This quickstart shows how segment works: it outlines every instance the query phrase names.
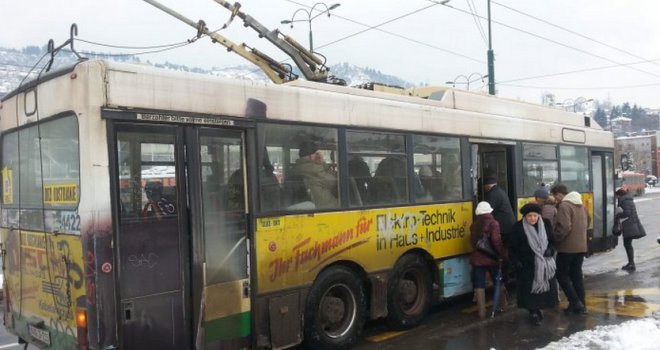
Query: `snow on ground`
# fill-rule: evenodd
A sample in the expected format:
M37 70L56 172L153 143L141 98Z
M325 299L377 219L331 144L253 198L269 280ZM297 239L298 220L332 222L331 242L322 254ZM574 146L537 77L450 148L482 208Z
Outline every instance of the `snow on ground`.
M652 317L628 321L618 325L598 326L593 329L575 333L570 336L549 344L545 347L537 350L647 350L655 350L660 349L660 312ZM660 193L660 186L656 187L647 187L647 194L652 193ZM636 197L635 201L651 200L653 198L647 198L643 197ZM590 257L585 265L600 266L604 266L604 264L589 264L589 260L595 259Z
M618 325L600 326L593 329L575 333L571 336L549 344L540 350L642 350L660 349L660 318L649 317L643 319L627 321Z

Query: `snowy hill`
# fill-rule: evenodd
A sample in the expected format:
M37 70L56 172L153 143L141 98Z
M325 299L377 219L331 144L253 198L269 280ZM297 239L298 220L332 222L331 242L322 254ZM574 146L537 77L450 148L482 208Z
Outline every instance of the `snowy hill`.
M29 46L20 50L0 47L0 99L18 86L24 80L34 79L38 75L49 59L48 55L44 56L45 50L36 46ZM265 74L255 66L249 64L229 67L215 67L208 69L187 66L169 62L161 63L144 62L134 56L116 56L97 54L96 58L153 65L153 66L166 69L212 75L230 78L263 81L269 80ZM370 82L376 82L388 85L404 87L410 87L414 85L396 76L386 74L368 67L359 67L346 62L330 66L330 74L338 78L344 79L349 87ZM53 68L69 64L75 61L76 57L72 53L60 52L54 59ZM31 70L34 65L38 69Z

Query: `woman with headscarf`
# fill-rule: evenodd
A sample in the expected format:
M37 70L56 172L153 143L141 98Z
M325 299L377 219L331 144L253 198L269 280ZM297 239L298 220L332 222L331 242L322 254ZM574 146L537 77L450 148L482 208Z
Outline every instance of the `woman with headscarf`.
M524 218L514 224L509 245L509 258L516 271L517 281L517 304L519 308L528 309L530 320L534 325L540 326L543 316L542 309L554 307L557 303L558 297L555 276L556 267L555 260L556 253L550 221L541 217L542 208L533 202L523 206L520 211Z

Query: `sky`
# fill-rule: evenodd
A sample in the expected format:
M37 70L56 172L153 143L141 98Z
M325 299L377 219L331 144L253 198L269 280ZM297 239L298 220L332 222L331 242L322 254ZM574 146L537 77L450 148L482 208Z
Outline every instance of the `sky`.
M491 0L491 47L495 55L495 79L497 95L541 104L543 94L554 93L556 102L568 105L590 99L620 104L626 102L648 108L660 108L660 0L623 1L619 0ZM313 10L311 23L315 50L324 55L329 65L345 62L395 75L416 85L450 85L447 81L455 81L457 88L466 89L467 77L471 77L470 90L488 92L486 81L479 78L487 73L488 27L487 0L451 0L444 5L430 0L339 0L340 6L332 10L330 18L320 12L335 1L319 2L300 0L241 0L242 10L271 30L275 29L292 36L307 48L309 35L308 16L303 10ZM195 36L194 29L145 2L137 0L29 0L13 1L5 0L0 3L0 46L20 48L30 45L45 45L52 37L57 45L68 39L71 22L78 25L78 39L102 44L143 47L183 42ZM191 44L163 52L140 55L142 61L175 63L206 68L249 64L244 60L204 37ZM195 21L203 19L211 30L219 29L228 21L230 12L212 0L158 0L163 4ZM280 62L288 57L251 29L243 27L241 19L237 18L218 33L237 43L245 43L264 52ZM76 50L117 53L136 53L150 50L113 48L77 41ZM281 20L291 20L295 12L294 26L280 24Z

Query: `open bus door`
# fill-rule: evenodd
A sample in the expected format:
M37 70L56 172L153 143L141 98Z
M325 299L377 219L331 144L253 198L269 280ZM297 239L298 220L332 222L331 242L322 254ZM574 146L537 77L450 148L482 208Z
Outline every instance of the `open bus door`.
M222 344L231 348L246 347L250 333L250 306L248 272L247 215L246 217L244 131L190 126L150 125L117 122L111 125L114 146L117 225L116 237L118 292L117 312L120 349L185 349L218 347Z
M613 154L609 152L591 151L591 166L593 186L593 229L589 238L589 244L588 248L590 253L611 249L616 246L617 238L610 232L613 225L615 205L614 192L614 167Z
M483 184L484 179L491 177L496 177L498 184L507 194L515 214L516 211L515 176L513 155L514 145L504 144L498 141L494 141L494 143L471 143L471 155L472 163L474 192L476 203L484 200L485 196Z

